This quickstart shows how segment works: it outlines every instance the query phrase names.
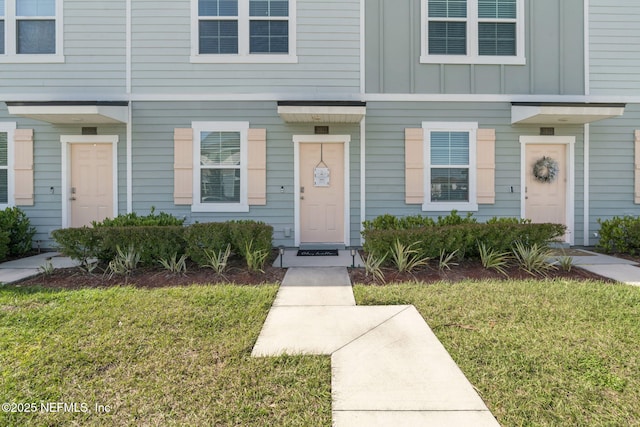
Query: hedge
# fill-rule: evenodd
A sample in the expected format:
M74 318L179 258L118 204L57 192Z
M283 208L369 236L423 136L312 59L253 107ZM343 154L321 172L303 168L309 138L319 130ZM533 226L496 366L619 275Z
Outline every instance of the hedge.
M393 243L397 240L406 245L415 244L414 248L420 250L420 255L432 258L438 258L442 251L449 253L456 251L459 258L478 258L478 242L482 242L488 247L501 252L510 251L514 242L521 241L527 245L545 245L554 239L564 234L566 226L558 224L534 224L507 222L500 222L483 224L470 222L457 225L452 225L417 227L406 229L391 229L365 230L362 234L365 239L364 250L373 256L380 257L385 255Z
M32 239L36 231L30 224L29 219L23 211L16 207L11 207L0 211L0 230L7 234L9 239L6 252L2 254L2 242L5 238L0 238L0 260L4 259L7 255L17 257L24 255L32 249Z
M640 254L640 218L628 215L621 217L614 217L608 220L597 220L600 225L600 239L597 246L605 252L614 253L618 253L634 255Z

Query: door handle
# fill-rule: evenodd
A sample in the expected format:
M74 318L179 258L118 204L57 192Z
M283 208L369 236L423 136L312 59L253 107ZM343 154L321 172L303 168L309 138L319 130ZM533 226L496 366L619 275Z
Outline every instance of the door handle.
M72 197L68 200L73 201L77 200L76 199L76 197Z
M304 200L304 196L300 196L300 200Z

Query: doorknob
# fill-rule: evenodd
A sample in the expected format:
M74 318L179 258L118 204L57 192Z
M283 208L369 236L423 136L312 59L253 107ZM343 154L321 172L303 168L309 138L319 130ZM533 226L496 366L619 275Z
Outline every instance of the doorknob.
M76 199L76 197L72 197L68 200L75 201Z
M300 200L304 200L304 196L300 196Z

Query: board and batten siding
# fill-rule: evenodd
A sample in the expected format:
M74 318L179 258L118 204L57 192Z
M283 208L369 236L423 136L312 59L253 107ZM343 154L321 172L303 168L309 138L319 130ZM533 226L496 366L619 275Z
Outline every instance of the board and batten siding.
M360 4L358 0L297 1L297 64L191 63L191 0L178 0L166 3L160 9L156 0L138 0L133 3L132 68L133 92L137 94L166 94L269 93L290 94L309 93L311 97L359 93L360 53Z
M33 95L35 100L65 99L111 99L120 94L125 94L126 76L126 9L124 0L113 0L109 1L97 0L86 1L80 0L64 0L64 63L2 63L2 89L0 99L15 101L10 94Z
M466 94L584 94L583 0L525 0L525 47L526 65L494 65L420 64L421 38L420 0L367 0L365 32L366 54L366 92L371 93Z
M398 216L420 215L433 217L446 216L447 212L423 212L421 204L407 204L405 200L405 128L421 128L423 121L446 122L478 122L479 129L495 129L495 204L479 204L479 210L473 214L481 222L494 216L505 217L520 217L521 195L521 146L519 140L520 135L539 135L539 126L511 126L511 105L506 103L370 102L367 105L367 123L366 146L367 159L366 174L366 215L369 220L386 213ZM577 245L582 241L584 188L583 169L583 128L579 126L556 127L556 135L576 136L575 165L575 236Z
M276 102L134 102L133 107L134 128L133 139L133 210L141 214L148 213L153 205L159 211L167 212L186 219L186 223L223 221L242 219L252 219L266 222L274 227L274 245L294 246L294 148L293 135L313 135L314 129L313 124L287 124L278 116ZM190 128L192 121L248 121L251 128L265 128L267 137L266 188L266 206L252 205L249 212L237 213L192 212L189 205L176 205L173 198L174 180L174 129L179 128ZM360 243L360 169L359 126L331 124L330 129L331 134L351 134L350 151L351 218L350 231L352 242ZM285 237L285 229L291 229L291 237Z
M639 53L640 49L640 3L636 0L590 0L590 10L589 28L590 36L590 87L592 95L640 95L640 57Z

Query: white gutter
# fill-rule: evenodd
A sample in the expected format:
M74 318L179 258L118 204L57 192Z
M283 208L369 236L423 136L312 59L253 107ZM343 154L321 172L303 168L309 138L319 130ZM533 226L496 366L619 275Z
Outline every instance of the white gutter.
M133 212L133 205L132 194L133 186L132 171L133 171L132 158L132 102L131 98L132 86L132 0L126 0L126 62L125 66L126 94L129 99L128 106L128 120L126 128L126 185L127 213Z
M590 246L590 153L590 126L587 122L584 126L584 134L583 149L584 153L583 160L583 171L584 177L583 192L583 198L584 202L583 209L583 246ZM585 0L584 3L584 78L584 91L587 98L590 94L590 13L589 0Z

